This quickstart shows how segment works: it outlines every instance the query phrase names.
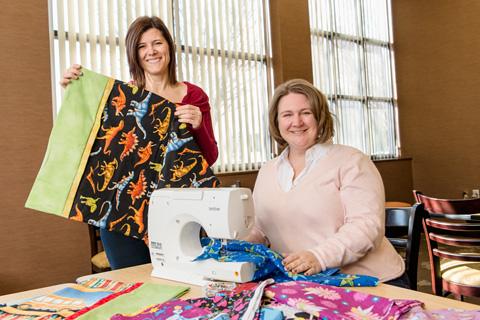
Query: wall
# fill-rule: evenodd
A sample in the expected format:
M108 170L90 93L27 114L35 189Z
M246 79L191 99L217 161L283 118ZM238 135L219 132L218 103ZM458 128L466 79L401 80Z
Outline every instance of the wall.
M311 57L311 50L308 11L308 0L276 0L270 2L272 45L272 55L274 74L274 84L276 86L290 79L301 78L313 82L313 75Z
M415 203L412 191L413 190L412 167L412 158L400 158L402 159L388 160L376 160L374 162L382 177L383 183L384 184L386 201L397 201L411 203Z
M220 181L222 187L238 186L242 187L249 188L253 190L255 183L256 178L258 171L249 171L234 173L222 173L217 175Z
M75 277L90 273L88 233L85 225L68 221L64 219L26 209L23 206L41 163L52 124L47 1L28 1L2 1L0 16L0 41L2 49L0 53L0 68L2 76L0 83L2 98L2 115L0 119L0 151L0 197L1 201L0 220L0 255L2 259L0 266L0 295L17 291L64 282L74 281Z
M462 191L480 187L480 109L478 105L480 98L480 54L480 38L477 33L480 28L480 0L448 0L431 2L427 0L403 0L392 2L400 123L403 154L413 157L414 187L429 195L454 198L461 196Z

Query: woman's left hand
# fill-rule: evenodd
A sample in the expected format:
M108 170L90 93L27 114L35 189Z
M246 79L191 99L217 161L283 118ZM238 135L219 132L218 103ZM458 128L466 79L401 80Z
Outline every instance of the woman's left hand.
M302 251L288 254L284 254L284 258L282 262L286 270L296 274L300 273L304 273L304 275L312 275L318 273L322 271L321 266L318 260L312 252L308 251Z
M193 129L197 129L200 127L202 120L202 113L199 107L193 105L187 104L185 105L177 105L176 108L175 114L178 118L179 122L184 123L190 123Z

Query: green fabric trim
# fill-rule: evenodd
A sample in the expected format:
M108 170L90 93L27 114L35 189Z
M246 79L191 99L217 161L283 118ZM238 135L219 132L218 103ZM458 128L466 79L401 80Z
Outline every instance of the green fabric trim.
M189 287L164 285L152 283L144 283L143 285L133 291L118 297L78 317L77 319L87 320L88 319L109 319L115 314L124 314L128 315L135 314L151 306L162 303L171 299L177 298L186 293L189 289Z
M25 205L25 207L57 215L62 215L66 200L79 167L89 136L94 125L99 107L99 103L103 96L105 88L110 78L82 68L83 74L79 80L74 81L67 87L60 111L57 117L52 130L43 162Z

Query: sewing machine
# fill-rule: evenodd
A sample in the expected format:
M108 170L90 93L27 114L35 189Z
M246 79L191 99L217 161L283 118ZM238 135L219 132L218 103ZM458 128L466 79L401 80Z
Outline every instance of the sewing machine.
M204 285L209 279L238 282L247 282L252 280L255 269L253 263L241 262L219 262L213 259L198 261L193 261L202 251L200 240L200 231L202 226L209 237L224 239L238 239L247 235L253 225L254 219L254 212L251 191L247 188L183 189L182 188L158 189L152 193L149 206L148 223L150 253L153 267L152 276L198 285Z

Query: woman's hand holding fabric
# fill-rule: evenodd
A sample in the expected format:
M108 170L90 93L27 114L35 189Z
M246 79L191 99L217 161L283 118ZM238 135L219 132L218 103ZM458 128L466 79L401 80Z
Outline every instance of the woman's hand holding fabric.
M176 109L175 114L178 118L179 122L183 123L187 123L191 124L192 128L197 130L200 126L202 122L202 113L199 107L193 105L187 104L185 105L177 105Z
M82 66L77 64L73 64L70 68L66 70L64 74L62 80L60 80L60 85L64 88L65 88L70 84L72 80L76 80L77 79L83 74L81 70Z
M288 254L284 254L284 258L282 262L286 270L290 272L298 274L298 273L302 273L305 275L312 275L318 273L322 271L321 266L317 258L312 252L308 251L302 251Z

